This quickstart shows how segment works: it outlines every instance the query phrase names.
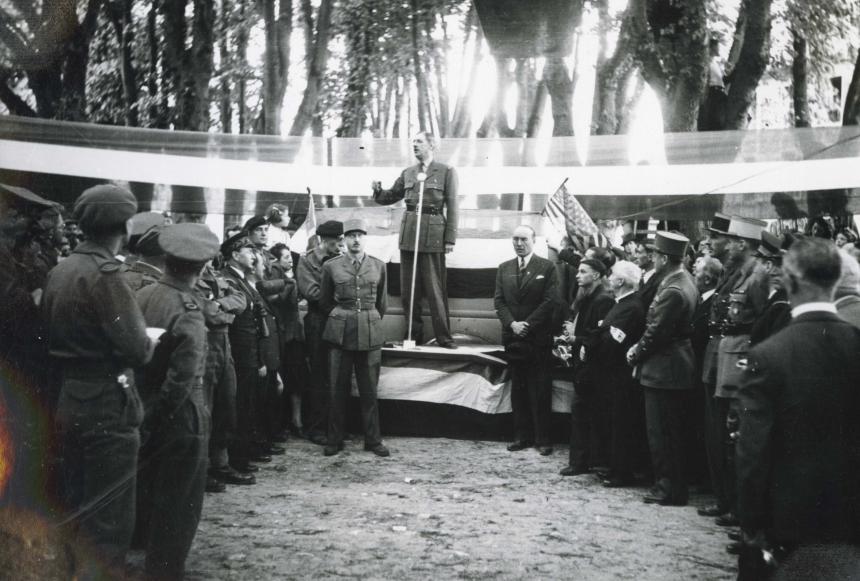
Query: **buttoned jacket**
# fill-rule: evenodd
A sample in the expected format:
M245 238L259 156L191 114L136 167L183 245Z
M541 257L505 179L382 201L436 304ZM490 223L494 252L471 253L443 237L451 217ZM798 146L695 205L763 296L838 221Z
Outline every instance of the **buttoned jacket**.
M445 251L445 244L454 244L457 238L458 218L458 178L454 168L434 160L427 167L424 188L418 248L418 252L441 253ZM376 190L372 196L375 202L386 206L404 199L407 208L401 223L399 238L399 250L415 251L415 238L418 221L415 209L418 203L420 187L418 176L421 170L420 164L405 168L390 190Z
M357 267L350 255L344 255L327 261L323 267L321 284L320 307L327 317L322 339L342 349L356 351L368 351L381 348L384 342L382 320L387 308L387 292L385 264L381 260L366 254Z

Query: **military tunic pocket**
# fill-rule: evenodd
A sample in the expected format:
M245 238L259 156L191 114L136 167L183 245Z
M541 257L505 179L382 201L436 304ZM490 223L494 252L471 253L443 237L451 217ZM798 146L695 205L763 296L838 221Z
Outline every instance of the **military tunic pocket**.
M444 246L445 218L439 215L428 216L426 237L423 246L423 250L430 251L442 251Z
M333 312L329 317L325 325L323 333L323 340L337 345L342 345L344 336L346 323L346 318L344 315Z

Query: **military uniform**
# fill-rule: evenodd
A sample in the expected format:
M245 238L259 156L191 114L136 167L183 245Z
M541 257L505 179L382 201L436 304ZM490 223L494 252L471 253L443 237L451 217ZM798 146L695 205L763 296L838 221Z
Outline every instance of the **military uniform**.
M152 355L153 345L146 333L146 323L133 294L120 275L121 264L110 250L93 241L79 243L71 255L52 270L48 277L42 305L49 332L48 338L50 353L60 366L62 378L56 417L56 422L63 449L65 495L79 541L94 553L80 555L78 577L85 578L103 576L102 564L121 572L135 522L135 477L140 440L139 429L143 414L132 368L146 363ZM136 212L136 202L131 193L114 186L97 186L84 192L75 203L75 213L86 233L95 229L118 228Z
M449 321L445 258L445 245L456 243L458 223L458 179L454 168L433 160L426 169L418 248L414 247L418 219L417 208L420 186L417 176L422 170L421 163L408 167L403 171L390 190L376 190L373 194L374 201L385 206L405 199L406 207L399 233L399 247L401 251L400 279L401 299L405 316L408 317L414 251L418 251L418 259L412 322L413 338L420 342L422 338L423 324L421 317L421 297L426 297L430 307L431 317L437 343L443 345L452 343Z
M644 500L664 505L685 505L688 500L684 454L685 431L684 426L684 414L688 404L688 397L694 387L695 364L691 340L693 318L699 297L693 277L681 268L669 272L661 282L654 300L647 312L644 334L628 355L628 362L636 366L636 376L644 389L647 429L656 483L655 491ZM676 256L684 256L688 240L680 235L659 231L655 240L655 251Z
M228 332L236 373L236 410L237 416L236 437L230 450L230 461L237 469L247 467L253 453L252 446L253 441L260 438L255 422L262 386L262 381L257 371L265 365L265 355L263 343L266 326L264 322L262 299L254 287L237 267L228 264L221 272L228 285L236 292L245 296L247 306L244 310L236 312ZM222 254L229 256L236 244L252 244L240 233L222 244Z
M141 462L148 488L147 498L149 521L146 549L146 573L158 579L181 579L184 574L184 563L191 546L201 514L206 476L210 419L203 392L203 379L206 363L207 335L204 315L192 281L176 278L168 271L158 282L138 291L137 298L148 325L166 330L156 348L152 361L138 372L146 413L147 439L141 451ZM201 263L215 255L219 246L217 238L205 225L187 223L168 226L160 235L160 243L167 254L189 263Z
M327 429L329 389L328 374L328 345L321 339L327 318L320 305L320 288L323 264L339 255L327 255L325 248L319 246L300 258L296 268L296 281L299 294L307 300L307 313L304 319L305 345L310 367L309 388L307 402L308 413L304 424L309 437L320 442ZM343 226L341 222L329 221L317 227L317 235L336 237L343 235Z
M228 333L229 326L233 322L236 313L244 311L247 307L247 300L245 295L232 289L223 277L208 265L198 280L195 290L203 305L202 309L207 328L207 342L208 348L203 382L205 398L212 420L209 448L210 466L214 469L224 469L228 467L227 449L235 434L236 426L236 373Z
M132 290L136 291L146 286L154 284L159 280L163 273L158 267L151 265L141 259L131 260L127 260L123 265L121 271L124 279Z
M329 446L341 446L343 439L345 405L351 384L350 378L354 369L359 391L366 449L381 444L376 392L381 364L381 348L384 342L382 321L387 305L385 264L381 260L365 254L358 265L349 254L328 261L323 268L320 299L320 308L329 315L321 338L330 345L329 362L330 402L327 441Z

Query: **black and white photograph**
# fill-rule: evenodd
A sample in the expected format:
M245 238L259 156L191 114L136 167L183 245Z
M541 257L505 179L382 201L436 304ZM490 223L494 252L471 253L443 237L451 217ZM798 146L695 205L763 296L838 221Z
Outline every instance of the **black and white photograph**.
M851 0L0 0L0 579L19 581L197 581L387 579L763 581L860 580L860 1Z

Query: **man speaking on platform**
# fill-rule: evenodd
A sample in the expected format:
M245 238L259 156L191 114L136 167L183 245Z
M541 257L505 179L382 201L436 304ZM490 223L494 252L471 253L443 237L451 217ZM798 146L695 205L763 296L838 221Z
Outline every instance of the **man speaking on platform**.
M455 169L434 160L436 137L428 132L417 133L412 142L413 151L418 163L405 169L390 189L386 191L378 180L372 183L374 201L385 206L404 199L407 207L400 227L399 246L401 253L401 298L408 330L410 303L413 307L411 333L406 330L407 338L420 343L422 339L421 297L425 296L429 304L437 345L448 348L457 348L450 331L447 297L445 255L453 250L457 235L458 213L457 196L458 182ZM413 264L417 265L413 278Z

